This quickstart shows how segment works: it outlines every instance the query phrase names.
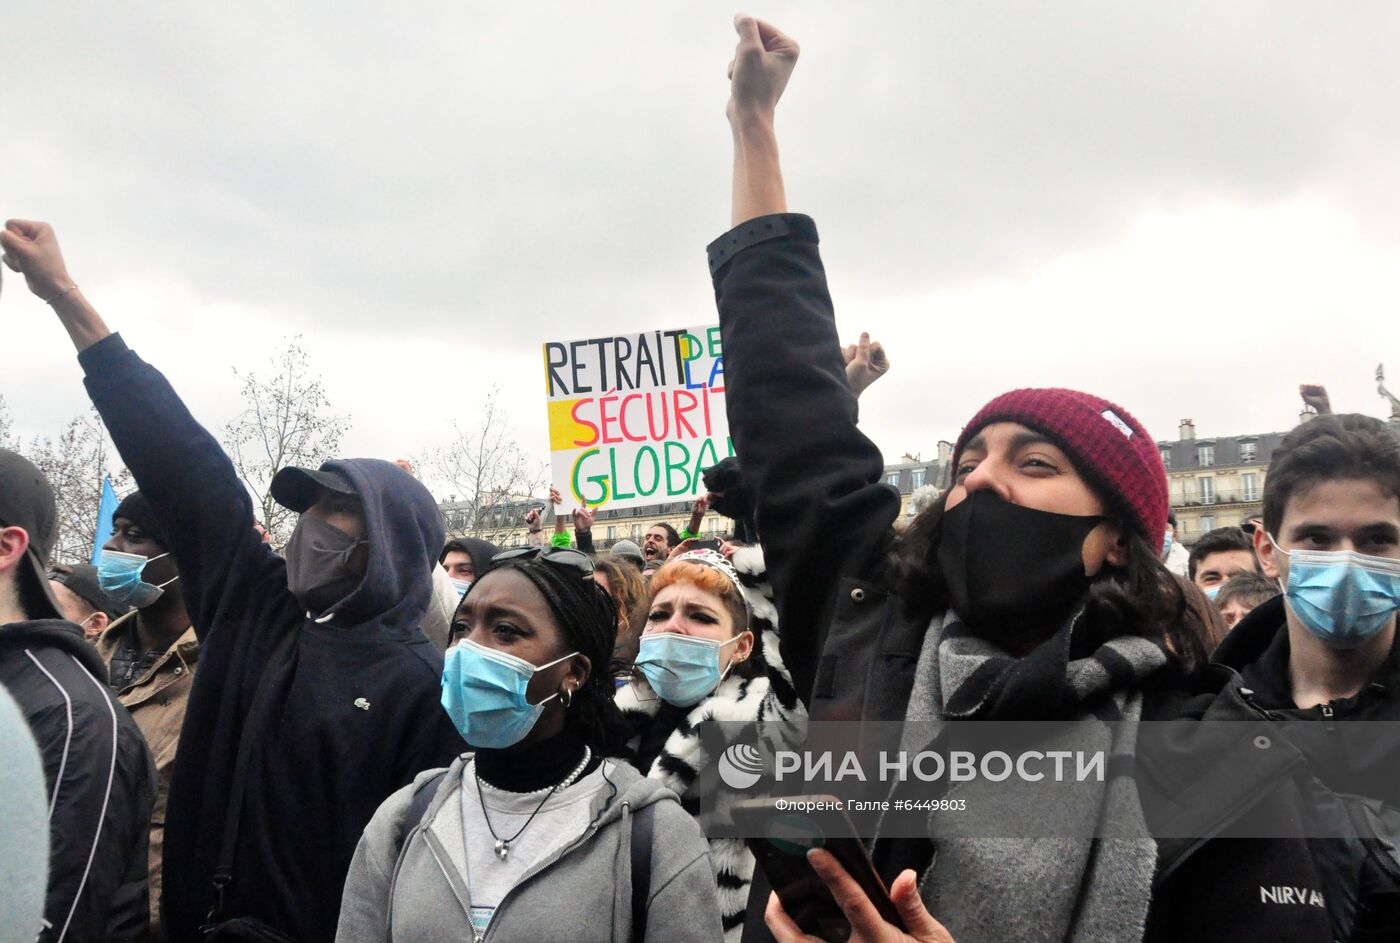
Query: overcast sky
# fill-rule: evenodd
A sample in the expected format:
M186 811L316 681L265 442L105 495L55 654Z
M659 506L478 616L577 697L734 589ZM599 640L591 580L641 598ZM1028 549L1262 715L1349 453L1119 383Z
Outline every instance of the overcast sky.
M526 450L547 452L541 342L714 321L704 245L728 227L729 134L723 115L734 6L711 3L299 4L43 3L7 3L0 38L0 215L51 220L84 293L136 350L166 373L200 419L219 429L239 408L233 368L259 368L288 335L302 333L336 408L354 420L344 451L388 458L418 454L451 438L451 419L472 425L475 405L497 384ZM867 329L889 346L894 370L863 400L863 426L893 461L906 451L929 455L991 396L1019 385L1070 385L1117 400L1163 440L1188 416L1202 436L1283 430L1296 423L1298 382L1326 383L1336 408L1385 416L1372 376L1385 360L1400 391L1400 8L1390 2L963 2L777 2L751 9L794 35L804 50L778 116L790 207L815 216L843 335ZM10 276L0 306L5 339L0 388L20 432L53 432L88 404L69 344L51 314Z

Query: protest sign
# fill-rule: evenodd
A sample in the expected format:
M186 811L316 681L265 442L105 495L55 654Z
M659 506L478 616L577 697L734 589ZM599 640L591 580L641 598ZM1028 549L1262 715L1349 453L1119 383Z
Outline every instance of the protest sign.
M569 341L553 341L543 344L553 484L571 505L613 509L690 500L704 492L701 471L733 453L725 408L723 361L719 326L703 326Z

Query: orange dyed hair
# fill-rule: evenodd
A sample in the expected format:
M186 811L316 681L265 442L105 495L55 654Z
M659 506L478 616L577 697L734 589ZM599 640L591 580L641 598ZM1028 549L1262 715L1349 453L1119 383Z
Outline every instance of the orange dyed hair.
M687 561L675 561L665 565L654 574L649 585L650 597L653 602L660 591L671 585L683 583L695 586L703 591L720 598L732 616L736 633L750 629L747 605L737 587L722 573L711 567Z

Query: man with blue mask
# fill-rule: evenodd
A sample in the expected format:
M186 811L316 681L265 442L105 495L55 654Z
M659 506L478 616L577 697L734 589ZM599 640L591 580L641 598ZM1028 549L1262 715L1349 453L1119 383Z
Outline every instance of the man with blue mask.
M169 543L149 502L138 490L126 496L113 513L113 532L102 548L97 567L98 586L110 597L134 607L123 617L112 622L94 644L108 667L108 684L141 728L155 762L157 774L157 798L152 817L149 852L151 922L156 939L162 939L159 909L166 812L180 737L199 659L199 641L187 611L176 561L167 548Z
M1393 732L1400 717L1400 656L1395 648L1396 613L1400 606L1400 440L1382 421L1351 414L1318 416L1292 430L1273 453L1263 497L1263 523L1253 538L1264 575L1283 590L1242 617L1215 651L1211 685L1184 713L1198 721L1267 722L1274 728L1221 754L1208 805L1222 819L1204 834L1222 837L1195 845L1184 862L1169 857L1161 866L1171 879L1153 905L1180 917L1173 938L1213 938L1288 939L1396 939L1400 932L1400 879L1391 853L1400 838L1393 820L1374 813L1380 804L1400 808L1400 738ZM1307 906L1279 906L1271 889L1281 885ZM1201 729L1217 738L1231 725L1207 723Z
M161 909L169 939L288 939L314 943L333 940L343 884L356 843L379 804L423 769L444 766L465 747L439 703L443 659L418 628L432 596L432 574L445 537L441 512L424 486L395 463L373 459L331 460L316 468L284 468L273 478L272 497L301 515L283 557L254 532L252 499L217 440L198 423L164 377L111 332L67 272L52 229L43 223L14 220L0 237L8 265L24 274L31 291L51 306L79 353L88 391L179 566L184 601L200 644L199 668L190 697L169 798ZM138 582L159 586L163 561L143 550Z
M1345 718L1357 713L1368 716L1372 700L1394 701L1400 691L1400 671L1391 657L1400 598L1400 442L1380 421L1357 415L1322 416L1296 429L1273 458L1264 495L1264 526L1255 532L1254 545L1266 577L1277 580L1284 595L1257 608L1238 625L1216 659L1235 666L1267 704L1305 717Z

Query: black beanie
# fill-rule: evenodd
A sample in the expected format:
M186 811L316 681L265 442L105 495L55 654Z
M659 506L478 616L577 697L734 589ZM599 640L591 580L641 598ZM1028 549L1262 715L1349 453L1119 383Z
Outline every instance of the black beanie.
M113 515L113 519L125 518L138 527L148 537L162 547L168 549L169 543L158 523L155 513L148 500L138 491L133 491L120 502Z

